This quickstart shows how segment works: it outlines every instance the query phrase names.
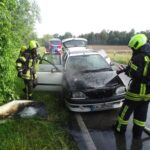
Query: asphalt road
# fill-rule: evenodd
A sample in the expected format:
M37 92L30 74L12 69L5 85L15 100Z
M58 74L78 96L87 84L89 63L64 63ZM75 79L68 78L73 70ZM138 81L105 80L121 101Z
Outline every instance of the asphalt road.
M89 150L87 149L93 150L97 149L98 150L150 150L150 137L144 132L143 131L142 138L142 139L137 141L132 139L132 125L133 127L132 120L132 115L131 117L127 129L125 136L119 136L114 133L112 129L112 125L113 125L116 119L119 110L118 109L114 110L104 111L99 112L85 113L81 113L77 115L80 115L85 127L83 128L86 128L85 131L81 131L82 127L77 123L76 114L72 114L70 115L75 117L71 117L70 128L70 132L77 143L78 146L80 150ZM129 80L129 78L123 74L120 74L121 78L127 87ZM150 115L148 115L147 121L146 125L150 127ZM89 137L84 136L84 134L88 135L88 136ZM150 107L149 110L148 114L150 114ZM88 130L88 134L87 133L86 129ZM89 149L90 145L92 145L91 148L90 147Z

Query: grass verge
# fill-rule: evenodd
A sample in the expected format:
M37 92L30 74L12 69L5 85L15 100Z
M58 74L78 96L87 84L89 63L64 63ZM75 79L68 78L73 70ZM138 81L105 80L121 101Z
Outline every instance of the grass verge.
M131 57L131 53L118 53L114 54L112 53L108 53L108 55L111 59L111 60L116 62L119 63L124 64L128 64L129 61Z
M10 119L5 121L7 122L0 123L0 139L1 143L0 145L0 149L5 150L77 150L76 144L74 142L72 138L69 134L67 130L68 121L69 113L68 111L63 105L60 101L59 97L57 93L40 92L36 92L34 93L34 97L37 101L41 101L44 102L47 108L49 114L47 119L38 118L18 119Z

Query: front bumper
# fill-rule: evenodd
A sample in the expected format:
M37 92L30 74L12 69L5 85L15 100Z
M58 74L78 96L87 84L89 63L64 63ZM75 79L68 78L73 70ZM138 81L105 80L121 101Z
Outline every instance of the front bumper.
M73 104L66 101L66 103L65 101L66 105L70 111L77 112L92 112L96 111L109 110L117 108L120 108L122 105L124 99L120 99L122 100L117 101L102 103L86 104Z

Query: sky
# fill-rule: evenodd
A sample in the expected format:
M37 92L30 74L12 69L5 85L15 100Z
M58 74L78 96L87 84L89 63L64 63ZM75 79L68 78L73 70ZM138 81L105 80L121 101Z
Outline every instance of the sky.
M36 23L35 31L37 32L38 37L42 37L43 35L48 34L52 35L56 33L62 35L66 32L71 32L75 36L92 32L97 33L101 32L102 30L115 31L113 30L122 31L129 31L134 28L136 32L150 30L150 0L36 0L40 8L41 19L40 23Z

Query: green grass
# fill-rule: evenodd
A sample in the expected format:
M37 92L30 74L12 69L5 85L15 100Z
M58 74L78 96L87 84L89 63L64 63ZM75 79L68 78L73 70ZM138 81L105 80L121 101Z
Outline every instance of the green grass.
M61 127L60 127L59 123L54 122L46 120L39 120L27 119L25 120L12 120L0 125L0 141L1 139L0 149L5 150L52 150L68 150L73 149L73 143L71 144L70 138L67 133L66 130Z
M111 59L113 61L123 64L128 64L129 61L131 57L131 53L118 53L114 54L112 53L108 53L108 55Z
M76 144L75 143L72 138L69 134L67 130L68 121L69 116L69 112L68 111L61 101L60 102L59 95L56 93L40 92L35 92L34 94L34 98L35 100L44 102L48 111L48 115L49 114L47 119L38 118L26 119L10 119L5 122L6 123L0 123L0 139L1 143L0 146L0 150L77 150ZM22 86L19 90L18 92L23 96L23 94L21 90ZM20 83L17 84L21 86L24 84Z

